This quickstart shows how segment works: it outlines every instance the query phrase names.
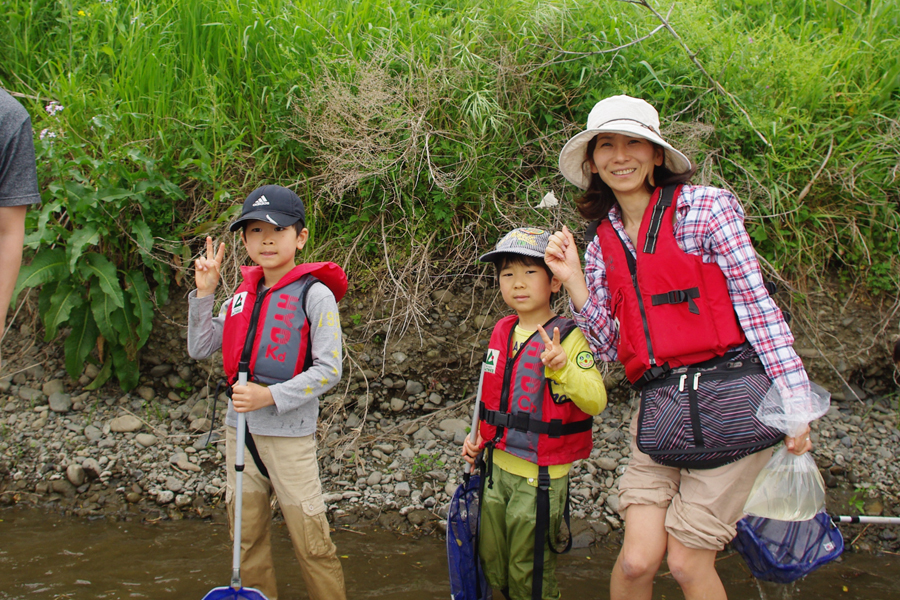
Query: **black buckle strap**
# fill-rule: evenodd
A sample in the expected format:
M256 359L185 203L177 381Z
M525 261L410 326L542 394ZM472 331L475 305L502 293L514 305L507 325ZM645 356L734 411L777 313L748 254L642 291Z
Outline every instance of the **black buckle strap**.
M661 365L657 365L652 367L643 373L643 375L636 381L632 385L633 389L640 391L650 381L665 377L671 370L671 368L668 363Z
M515 413L506 413L487 409L481 404L481 420L489 425L509 429L546 435L552 438L558 438L588 431L592 428L593 418L563 424L562 420L554 419L548 422L532 418L530 414L525 412Z
M699 310L694 300L700 297L699 287L694 287L682 290L674 290L666 293L651 295L652 306L656 306L666 304L679 304L687 301L690 313L699 315Z

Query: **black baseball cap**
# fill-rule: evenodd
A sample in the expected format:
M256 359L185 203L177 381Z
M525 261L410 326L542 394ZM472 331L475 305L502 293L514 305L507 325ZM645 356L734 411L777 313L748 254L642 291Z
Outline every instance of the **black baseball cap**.
M239 218L231 224L230 231L238 230L243 222L254 220L267 222L280 227L288 227L299 221L305 227L305 209L302 200L292 191L284 187L276 185L267 185L258 188L249 194L243 204L242 212Z

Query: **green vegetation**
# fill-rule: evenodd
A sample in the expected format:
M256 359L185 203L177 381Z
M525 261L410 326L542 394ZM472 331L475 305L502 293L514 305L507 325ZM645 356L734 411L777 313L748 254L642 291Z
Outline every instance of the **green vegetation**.
M576 190L556 173L556 156L569 135L581 129L594 102L622 92L643 97L661 110L666 135L701 165L696 181L733 188L747 208L749 230L768 268L799 282L832 270L876 293L898 293L900 110L900 0L690 0L673 6L616 1L554 0L355 0L184 0L84 2L69 0L7 0L0 25L0 85L26 97L36 131L44 205L31 214L33 266L24 270L19 288L42 284L40 307L48 339L66 326L67 369L77 376L85 359L98 361L127 388L137 384L137 353L148 337L153 303L165 302L170 283L180 283L205 234L236 241L225 229L244 195L260 183L290 184L306 202L312 237L308 257L336 259L355 282L371 281L385 267L417 284L426 275L469 267L476 253L513 225L578 225L570 202ZM533 209L550 189L563 200L559 209ZM53 100L66 108L52 115L44 108ZM234 263L224 273L234 281ZM659 26L667 14L671 30Z

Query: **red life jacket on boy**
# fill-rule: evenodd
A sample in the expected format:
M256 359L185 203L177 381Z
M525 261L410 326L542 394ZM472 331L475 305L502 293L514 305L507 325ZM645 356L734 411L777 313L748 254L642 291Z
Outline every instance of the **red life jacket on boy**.
M540 357L545 345L536 331L512 357L510 351L518 316L512 315L500 320L494 328L489 345L487 362L495 364L493 372L485 371L482 387L481 433L484 439L494 441L494 447L541 466L564 464L589 457L592 447L591 430L593 419L567 398L558 403L552 396ZM576 328L573 320L556 317L544 325L545 329L559 327L561 340Z
M675 367L693 364L719 356L746 340L736 316L724 275L717 263L704 263L701 257L683 252L676 243L673 226L676 202L681 186L668 186L662 191L657 188L643 217L635 247L637 251L636 259L627 248L608 219L604 219L596 229L605 263L610 295L611 315L618 323L618 357L632 383L657 377Z
M230 385L236 381L245 343L253 344L249 365L250 380L265 384L281 383L308 369L311 363L311 350L309 340L309 324L305 310L305 299L309 286L318 281L325 284L339 301L347 291L347 278L342 269L333 262L299 264L285 275L271 289L258 293L265 278L260 266L241 267L243 282L236 292L227 310L223 332L223 364ZM252 334L252 340L248 340L248 332Z

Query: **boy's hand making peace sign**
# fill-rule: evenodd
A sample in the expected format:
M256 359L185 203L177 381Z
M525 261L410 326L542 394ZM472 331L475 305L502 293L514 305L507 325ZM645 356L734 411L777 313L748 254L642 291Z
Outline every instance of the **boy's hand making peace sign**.
M225 243L221 243L216 253L213 252L213 243L212 238L208 236L206 239L206 257L201 256L195 260L194 264L195 268L195 278L197 289L197 297L200 298L214 294L220 275L220 269L224 256Z
M538 325L538 330L545 345L545 349L541 355L541 359L544 366L552 370L561 370L566 364L567 360L567 356L561 344L560 337L560 332L558 327L554 327L554 337L552 341L542 326Z

